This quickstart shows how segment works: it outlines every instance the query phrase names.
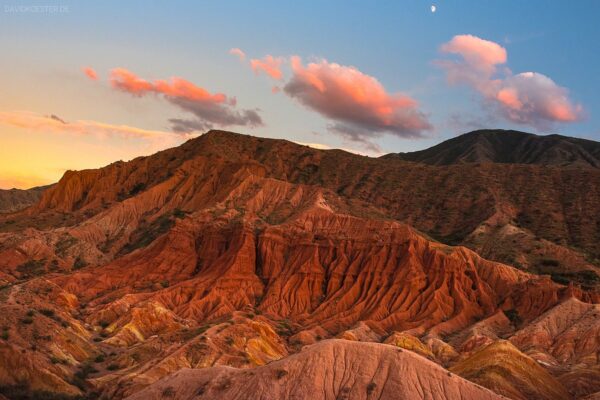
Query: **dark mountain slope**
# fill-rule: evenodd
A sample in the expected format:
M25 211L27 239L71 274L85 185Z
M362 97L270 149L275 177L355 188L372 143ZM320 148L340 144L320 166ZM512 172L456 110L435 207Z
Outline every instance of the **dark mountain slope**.
M40 198L42 194L50 186L42 186L25 190L17 189L10 189L6 190L0 189L0 213L5 212L13 212L27 207L37 202Z
M540 136L528 133L510 130L478 130L458 136L427 149L414 152L383 155L383 158L395 158L434 165L447 165L463 163L493 163L532 164L566 166L582 166L600 168L600 143L594 141L557 135Z

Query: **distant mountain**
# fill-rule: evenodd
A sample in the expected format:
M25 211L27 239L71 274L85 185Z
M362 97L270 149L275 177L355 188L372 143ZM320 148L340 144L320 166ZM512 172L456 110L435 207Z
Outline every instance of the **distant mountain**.
M427 149L415 152L386 154L383 158L397 158L408 161L419 162L434 165L445 165L465 163L494 163L527 164L566 166L583 166L600 168L600 142L558 135L554 134L545 136L511 130L497 130L479 130L464 134Z
M43 186L39 187L24 190L18 189L0 190L0 212L13 212L27 207L35 203L40 199L41 195L49 186Z

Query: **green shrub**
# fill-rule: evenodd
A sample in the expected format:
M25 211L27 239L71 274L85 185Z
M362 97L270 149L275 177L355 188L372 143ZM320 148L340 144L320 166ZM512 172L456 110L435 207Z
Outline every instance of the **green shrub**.
M43 315L47 317L52 318L56 315L55 314L54 310L48 309L40 309L39 312Z
M22 277L29 278L41 275L45 272L45 260L30 260L20 265L15 269L24 276Z
M84 261L79 255L75 260L73 265L73 269L76 270L83 268L87 266L87 262Z
M133 196L141 192L146 189L146 185L145 183L139 182L140 183L136 183L130 191L129 194L129 196Z
M87 386L87 382L86 381L90 373L94 373L99 371L89 363L85 363L80 366L79 370L75 373L71 382L75 386L76 386L83 391L85 391Z
M52 364L64 364L65 362L65 361L55 356L50 356L50 360Z
M57 271L58 269L58 258L57 260L56 258L52 260L50 264L50 271Z
M129 253L139 248L144 248L153 242L153 241L167 232L174 226L175 221L169 214L165 214L158 217L157 219L150 223L144 222L138 226L138 228L131 234L129 243L124 246L120 253L125 254Z
M22 384L3 386L0 387L0 394L4 396L5 398L13 400L83 400L85 397L78 396L74 396L46 391L32 390L28 383L22 383ZM99 398L97 397L87 397L90 398Z
M186 212L181 210L182 209L176 208L173 213L173 216L178 219L182 219L186 216Z
M591 270L582 270L584 271L570 272L552 272L550 275L553 281L560 284L567 285L572 282L582 285L583 287L592 288L600 282L600 276L595 272Z
M207 324L204 325L193 329L188 329L186 328L182 330L182 336L183 340L187 341L193 338L202 334L211 327Z
M367 389L367 394L369 394L369 395L373 393L377 386L375 382L370 382L367 386L366 391Z
M553 273L549 276L551 276L552 281L564 285L568 285L571 281L568 276L568 274L560 273Z
M174 388L169 386L170 387L166 387L162 392L162 397L165 398L169 397L173 397L175 396L175 392Z
M517 310L515 309L512 309L504 311L504 313L509 320L510 320L512 324L516 326L520 325L522 321Z
M59 257L64 258L68 249L77 243L78 240L74 237L69 234L67 234L59 240L55 245L56 253Z
M543 259L539 262L544 266L551 267L556 267L560 266L560 262L558 260L554 259Z
M281 369L276 371L276 375L277 379L281 379L287 375L288 375L288 372L285 370Z

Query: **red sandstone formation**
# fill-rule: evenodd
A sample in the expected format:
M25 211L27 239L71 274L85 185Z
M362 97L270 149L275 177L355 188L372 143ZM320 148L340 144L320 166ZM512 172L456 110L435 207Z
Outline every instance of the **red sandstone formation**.
M35 206L0 218L0 305L2 316L0 347L5 354L19 355L16 363L0 362L0 386L14 390L26 376L32 393L45 390L68 394L99 392L112 398L160 395L175 383L182 386L175 398L187 398L197 391L200 381L228 379L232 385L223 389L213 381L206 385L208 399L222 389L224 398L236 398L252 374L258 374L254 391L269 386L273 396L297 390L304 397L302 367L317 375L320 362L334 373L319 378L327 397L339 395L366 399L369 383L363 375L351 374L348 380L357 384L348 391L341 377L363 362L368 370L383 364L391 371L418 364L417 375L378 377L370 390L385 397L396 391L451 398L459 391L495 398L491 393L448 373L427 359L509 397L520 399L534 394L543 398L583 397L598 391L598 303L593 255L599 250L594 231L600 205L596 201L600 172L594 168L562 170L556 167L488 164L475 166L434 167L390 159L371 159L337 151L321 151L285 142L214 131L174 149L96 170L67 173ZM518 266L488 260L469 248L439 243L410 224L450 243L460 241L494 259L520 259ZM498 381L495 376L497 354L518 367ZM287 366L290 378L271 380L275 365ZM545 382L548 392L536 393L535 381ZM536 211L542 209L554 216L552 221ZM385 342L392 346L350 342ZM539 245L539 254L526 250Z

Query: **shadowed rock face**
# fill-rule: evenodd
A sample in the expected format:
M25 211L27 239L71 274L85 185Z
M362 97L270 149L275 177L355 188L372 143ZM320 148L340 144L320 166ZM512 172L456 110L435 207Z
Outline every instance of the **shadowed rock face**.
M383 158L397 158L409 161L421 162L432 165L447 165L463 163L495 163L528 164L589 167L600 168L600 144L594 141L557 135L540 136L528 133L510 130L477 130L451 139L425 150L407 153L387 154Z
M299 353L266 366L244 371L225 367L215 367L198 370L182 370L160 381L128 399L135 400L165 398L172 393L172 397L180 399L293 399L405 399L427 398L436 399L503 399L503 397L452 374L416 354L386 345L371 343L360 343L342 340L328 340L305 348Z
M25 190L15 189L4 190L0 188L0 213L8 213L17 211L28 207L38 202L42 194L49 186L44 186L42 187L37 187Z
M520 365L525 358L569 391L568 397L593 394L598 375L596 309L599 296L591 279L585 287L567 285L484 258L466 247L452 246L433 240L405 222L432 232L468 232L465 243L485 254L500 254L498 244L523 256L521 268L550 252L557 258L548 266L563 274L595 270L579 250L569 247L574 237L594 250L598 244L591 239L597 219L594 187L584 187L580 180L600 180L595 168L563 170L555 167L502 165L435 167L395 160L371 159L337 151L320 151L283 141L254 138L225 132L212 132L172 150L95 170L68 173L32 207L0 218L0 343L8 354L22 354L24 371L14 375L12 364L0 365L0 384L18 390L20 376L29 375L33 382L55 382L28 387L31 391L50 390L73 394L97 391L111 398L126 398L161 380L149 393L169 392L163 383L175 378L192 391L199 388L182 380L195 378L197 371L177 373L181 368L207 368L206 377L225 377L242 385L247 374L290 360L319 371L297 354L303 346L317 343L308 360L329 364L334 372L345 369L327 353L347 355L350 364L366 349L386 363L406 363L387 357L391 346L350 342L385 342L416 358L412 351L450 369L477 354L497 354L486 348L507 339L517 350L502 352ZM518 399L525 369L499 383L485 378L480 383ZM569 233L560 244L534 237L534 228L517 225L511 216L525 214L529 225L559 235L567 223ZM411 378L406 385L452 398L451 382L444 377L441 389ZM346 393L344 383L324 375L322 383L339 395ZM425 361L418 375L437 379L441 367ZM293 389L295 378L272 389L284 394ZM472 379L489 372L464 368L460 373ZM526 252L523 244L540 245L540 253ZM393 378L388 382L394 390L409 390ZM538 213L534 207L547 207L554 219ZM566 204L572 201L588 205L592 211ZM326 346L318 343L329 338L344 338ZM388 381L377 381L375 387L384 388ZM358 386L369 384L354 376ZM530 240L513 241L519 234ZM564 391L551 392L564 399Z

